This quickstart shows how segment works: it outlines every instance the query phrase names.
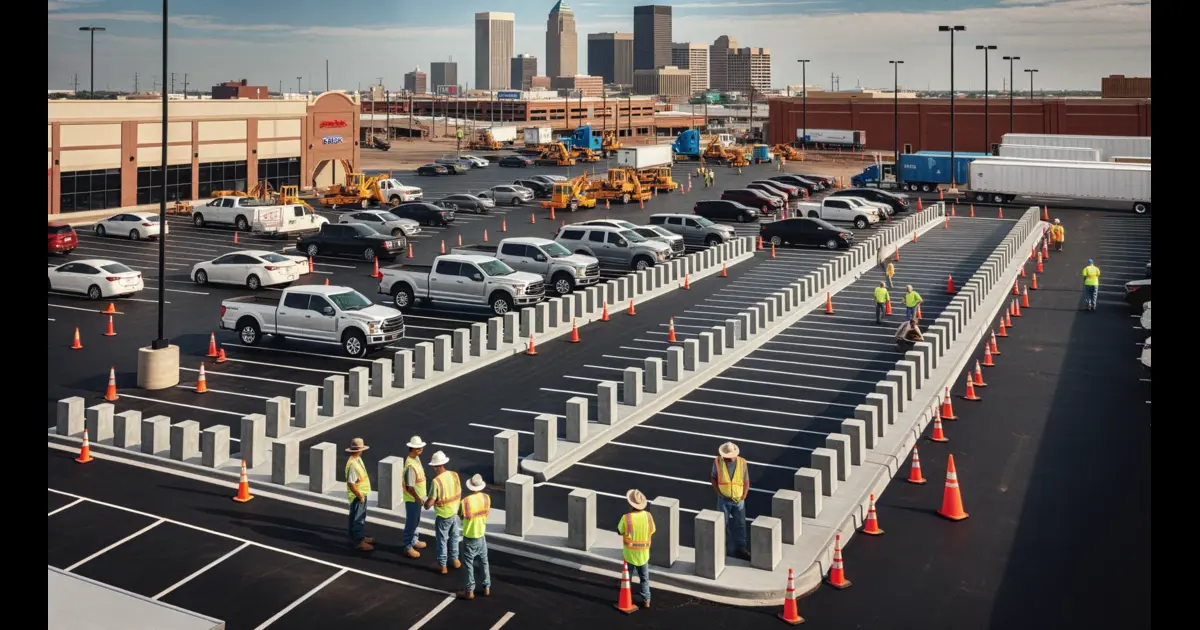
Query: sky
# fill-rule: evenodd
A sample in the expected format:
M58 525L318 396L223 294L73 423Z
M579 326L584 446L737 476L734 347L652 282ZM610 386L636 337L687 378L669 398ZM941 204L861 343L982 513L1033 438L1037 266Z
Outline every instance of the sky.
M1036 89L1099 89L1102 75L1150 76L1150 0L681 0L669 3L673 8L673 41L707 43L727 34L744 46L770 48L774 87L801 83L800 58L808 59L807 83L830 89L830 74L840 75L840 88L892 86L891 60L904 60L899 79L902 89L947 89L950 84L950 39L937 25L965 25L966 31L955 34L955 88L980 91L984 86L984 55L975 45L997 45L990 57L989 85L998 90L1009 73L1002 55L1021 56L1015 64L1017 89L1029 89L1026 68L1037 68ZM553 0L457 0L453 12L446 5L387 0L176 0L170 3L170 68L179 92L186 73L190 90L244 77L252 84L295 91L298 77L304 90L325 90L325 60L329 61L331 89L358 89L383 79L386 86L402 87L403 74L418 66L426 72L431 61L457 60L460 82L474 80L473 16L478 10L516 13L515 52L535 54L544 73L546 19ZM79 26L105 27L95 37L95 88L132 90L136 73L140 89L148 90L161 73L162 0L49 0L48 5L48 89L72 89L77 75L80 89L88 89L89 37ZM586 33L633 30L632 7L646 0L567 0L576 15L581 73L586 71Z

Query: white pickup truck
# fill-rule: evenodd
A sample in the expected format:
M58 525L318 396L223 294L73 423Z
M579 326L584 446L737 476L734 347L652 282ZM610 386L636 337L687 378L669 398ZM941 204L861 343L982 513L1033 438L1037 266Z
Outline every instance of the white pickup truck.
M819 202L800 202L799 211L805 216L811 218L817 218L836 223L850 223L859 229L864 229L881 221L881 216L884 211L874 205L854 197L828 197Z
M243 345L256 345L265 334L340 345L347 356L363 357L372 349L385 346L403 338L405 330L403 314L394 309L375 304L353 288L341 286L308 285L286 288L279 297L257 295L224 300L221 305L221 329L236 331Z
M208 224L232 225L239 231L279 235L297 234L319 230L328 220L302 205L289 204L283 205L264 202L248 197L227 196L214 199L192 211L193 224L200 228Z
M517 270L541 275L544 281L556 292L561 295L569 294L578 288L596 284L601 279L598 259L590 256L575 254L553 240L534 237L515 237L501 240L498 245L474 244L454 248L450 254L493 256Z
M503 315L517 307L536 304L545 298L545 284L541 275L517 271L505 263L491 256L453 254L436 257L433 265L393 265L381 269L382 276L377 292L390 296L395 306L402 311L410 310L418 299L429 305L446 304L455 305L486 306L497 315Z

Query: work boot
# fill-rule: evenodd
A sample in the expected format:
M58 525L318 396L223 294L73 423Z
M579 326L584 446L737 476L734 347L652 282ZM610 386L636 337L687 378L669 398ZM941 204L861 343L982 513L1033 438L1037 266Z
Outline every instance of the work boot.
M642 604L642 608L645 609L650 609L651 605L651 601L649 600L644 600Z
M491 592L490 587L485 587L483 590L483 596L486 597L490 597Z
M418 549L418 550L426 548L427 544L423 542L418 540L413 543L413 548Z
M412 548L405 549L405 554L410 558L416 559L421 557L421 553Z
M460 591L455 594L459 599L468 600L473 600L475 596L473 592L467 591Z
M362 541L368 544L372 544L376 541L373 537L364 537Z
M738 550L734 555L739 558L747 561L751 560L751 554L747 549L743 548Z
M443 565L439 567L439 573L445 576L448 572L447 566Z
M455 559L452 561L452 565L454 569L460 569L462 565L459 559Z
M373 546L365 540L354 547L359 551L369 552L374 550Z

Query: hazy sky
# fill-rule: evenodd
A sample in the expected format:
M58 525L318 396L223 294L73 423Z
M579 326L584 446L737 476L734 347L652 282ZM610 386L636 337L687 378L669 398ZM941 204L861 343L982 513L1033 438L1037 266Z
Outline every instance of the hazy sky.
M829 88L831 72L840 75L841 88L891 86L890 59L904 59L900 80L902 87L944 89L949 86L949 35L936 31L939 24L967 26L967 31L956 35L956 88L983 89L984 55L973 47L979 43L999 46L991 58L990 86L998 90L1009 69L1002 55L1017 55L1017 89L1029 89L1025 68L1037 68L1037 89L1099 89L1102 75L1150 76L1150 0L689 0L674 2L674 41L708 43L726 33L743 45L770 48L774 86L800 83L799 57L808 59L808 83ZM245 78L252 84L295 90L300 75L305 90L325 88L325 60L329 59L332 89L354 89L383 77L387 86L402 86L402 75L417 66L427 71L430 61L458 60L460 82L473 79L473 14L479 10L516 13L515 51L535 54L544 73L546 15L554 3L549 0L458 0L452 4L383 0L176 0L171 3L171 68L179 91L186 72L190 86L205 88L221 81ZM161 0L52 0L48 2L48 89L70 89L77 73L81 89L87 89L89 40L79 26L102 26L108 31L96 34L95 87L130 90L137 72L143 90L161 73ZM576 14L581 72L586 70L586 33L632 30L632 6L642 3L629 0L567 0Z

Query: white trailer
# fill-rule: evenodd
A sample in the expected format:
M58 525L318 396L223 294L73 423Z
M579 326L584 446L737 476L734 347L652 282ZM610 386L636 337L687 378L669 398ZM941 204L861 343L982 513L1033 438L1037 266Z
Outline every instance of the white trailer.
M523 130L524 143L526 147L538 146L548 144L552 141L552 133L550 128L546 127L540 127L538 128L527 128Z
M619 167L628 168L639 170L662 166L671 166L674 161L673 146L666 144L629 147L624 147L617 150L617 163Z
M494 126L490 128L490 130L492 136L495 141L504 144L511 144L516 140L517 134L517 128L514 126Z
M1061 160L1091 162L1100 162L1100 151L1089 148L1002 144L999 148L999 156L1007 158L1021 158L1045 160Z
M969 170L969 197L982 202L1009 203L1019 196L1116 201L1127 201L1136 214L1145 214L1151 210L1151 169L1149 165L1097 162L1039 161L1019 159L982 158L972 161Z
M1002 144L1089 148L1100 151L1100 161L1108 161L1115 156L1140 157L1151 157L1151 137L1069 135L1061 134L1018 134L1010 133L1003 136Z
M797 129L797 141L803 144L830 145L846 148L858 148L866 145L865 131L851 130L817 129Z

